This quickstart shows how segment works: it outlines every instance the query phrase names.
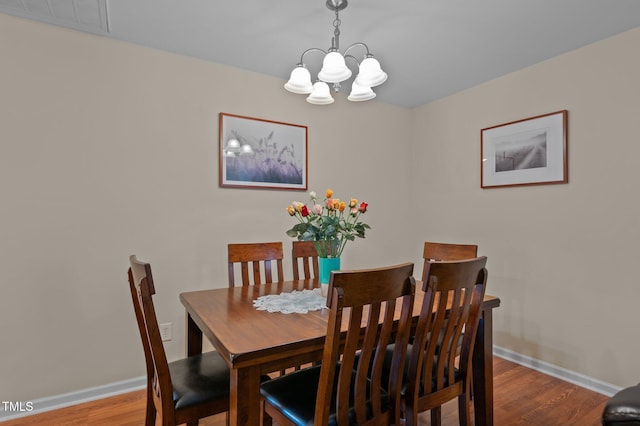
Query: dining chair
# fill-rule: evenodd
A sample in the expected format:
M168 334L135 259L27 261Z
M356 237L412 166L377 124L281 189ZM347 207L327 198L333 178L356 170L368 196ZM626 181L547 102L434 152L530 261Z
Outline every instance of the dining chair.
M408 349L407 371L404 381L402 403L406 424L410 426L418 424L417 413L431 410L431 425L441 425L441 405L445 402L457 397L459 419L460 425L468 425L470 418L472 371L472 357L487 280L486 256L476 258L454 261L427 261L423 288L425 295L412 343ZM440 339L430 339L431 330L439 332ZM461 338L462 342L459 358L457 348Z
M158 416L162 426L179 424L198 425L198 419L229 411L230 371L225 361L214 351L185 358L168 363L160 333L152 297L156 293L150 264L141 262L132 254L128 272L129 284L136 317L145 355L147 379L145 426L154 426ZM270 376L262 375L261 381L269 380ZM265 415L265 424L270 424L270 419Z
M477 245L431 242L428 241L424 243L423 256L424 261L422 277L424 281L428 260L442 260L447 261L469 259L477 257Z
M174 425L186 423L196 426L200 418L224 412L229 410L229 397L230 373L225 361L215 352L209 352L168 363L161 338L152 297L155 293L155 289L150 264L141 262L132 254L128 272L130 288L136 317L145 355L147 372L146 409L145 426L152 426L156 424L156 417L160 416L160 425Z
M283 265L283 246L282 242L267 242L265 243L256 243L228 244L229 287L235 287L235 274L236 266L239 265L241 275L242 285L257 285L274 282L274 269L271 263L275 263L275 268L276 282L284 280Z
M425 281L428 262L433 260L444 261L449 261L469 259L477 257L477 245L433 242L428 241L424 243L423 258L423 267L422 280ZM462 337L461 335L457 351L459 355L461 347Z
M331 300L329 304L328 321L321 365L307 368L277 378L261 384L261 394L265 400L265 411L280 425L338 425L363 424L380 425L399 424L399 402L401 378L411 324L415 287L412 262L391 267L354 271L333 271L330 281ZM382 381L386 348L390 343L395 343L390 373L386 375L387 381L383 388ZM341 330L343 324L348 324L346 335ZM395 309L401 314L394 322Z
M313 241L292 241L292 255L293 275L293 279L297 280L301 279L300 272L300 266L302 266L303 274L302 279L310 279L319 277L318 254L315 245Z

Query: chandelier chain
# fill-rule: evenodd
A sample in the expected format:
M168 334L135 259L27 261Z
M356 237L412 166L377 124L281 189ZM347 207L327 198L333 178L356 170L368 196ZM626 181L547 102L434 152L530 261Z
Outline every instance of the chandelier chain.
M339 50L339 43L340 29L341 21L339 17L339 13L337 9L335 12L336 17L333 23L334 29L334 37L332 41L332 48L335 48L335 50Z

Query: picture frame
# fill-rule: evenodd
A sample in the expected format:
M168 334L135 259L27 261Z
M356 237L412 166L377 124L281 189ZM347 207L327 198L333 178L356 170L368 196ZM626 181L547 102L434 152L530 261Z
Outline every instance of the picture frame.
M219 187L266 189L284 189L307 190L307 154L308 130L306 126L220 112L219 117Z
M568 183L567 141L567 109L481 129L481 188L492 188L512 186L555 184Z

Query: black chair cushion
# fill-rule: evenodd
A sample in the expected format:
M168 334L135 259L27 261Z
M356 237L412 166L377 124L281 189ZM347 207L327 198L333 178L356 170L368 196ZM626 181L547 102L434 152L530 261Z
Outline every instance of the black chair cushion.
M300 426L314 425L315 406L321 366L314 366L294 372L285 375L263 383L261 387L261 393L267 402L277 408L293 423ZM336 379L332 393L330 409L329 425L337 425L336 416L335 395L337 384ZM382 390L382 410L388 409L388 397ZM355 412L350 409L350 424L355 424ZM337 366L336 377L341 366ZM353 401L349 400L351 406Z
M175 408L179 409L200 404L204 402L229 397L230 381L229 367L216 351L189 357L169 363L170 374L173 387L173 396ZM262 376L261 381L269 380L270 376Z
M604 409L602 417L602 424L606 426L625 426L640 425L640 383L638 385L626 388L618 392L608 401Z
M208 352L203 354L189 357L169 363L170 374L174 392L173 396L176 409L182 408L203 403L207 401L228 397L229 393L230 379L229 368L217 352Z

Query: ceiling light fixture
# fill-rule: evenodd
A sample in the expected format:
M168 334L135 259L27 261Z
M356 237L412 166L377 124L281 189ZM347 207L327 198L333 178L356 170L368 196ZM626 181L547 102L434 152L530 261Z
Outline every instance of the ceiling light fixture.
M341 54L339 50L340 25L339 12L347 7L348 0L326 0L326 7L335 12L334 31L331 46L328 51L317 48L309 48L302 53L300 61L291 73L290 78L284 86L286 90L298 94L308 94L307 102L318 105L326 105L334 102L328 83L332 83L335 92L340 92L340 83L348 80L352 75L352 71L346 66L346 59L354 60L358 67L358 73L352 84L351 92L347 99L351 101L364 101L373 99L376 95L371 88L386 82L387 74L382 70L379 63L370 52L368 47L365 43L359 42L352 44ZM304 64L304 56L310 52L320 52L324 54L323 65L317 77L318 81L312 84L310 73ZM358 46L362 47L367 51L361 63L349 51Z

